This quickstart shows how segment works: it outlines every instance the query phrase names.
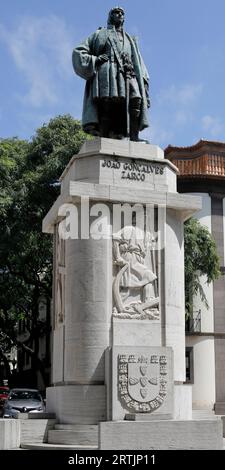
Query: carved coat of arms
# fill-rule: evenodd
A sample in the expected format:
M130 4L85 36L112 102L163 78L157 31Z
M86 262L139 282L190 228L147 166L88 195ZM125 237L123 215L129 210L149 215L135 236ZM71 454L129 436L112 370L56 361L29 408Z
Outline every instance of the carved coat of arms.
M157 409L163 404L167 394L167 359L165 355L156 355L144 356L123 354L118 356L118 389L119 399L123 407L134 412L147 412L151 413Z

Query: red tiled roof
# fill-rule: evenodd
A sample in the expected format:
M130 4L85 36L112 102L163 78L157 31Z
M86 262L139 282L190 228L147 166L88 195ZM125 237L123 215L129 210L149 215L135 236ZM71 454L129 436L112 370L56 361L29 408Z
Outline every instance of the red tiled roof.
M225 176L225 142L218 142L203 140L201 140L194 145L187 147L174 147L170 145L165 149L165 156L174 164L178 167L180 173L180 177L203 178L212 178L223 179Z
M225 142L215 141L209 141L204 139L200 139L197 143L190 146L184 147L179 147L171 145L169 145L165 148L164 153L165 151L165 155L174 151L184 151L191 152L197 150L206 145L213 147L213 146L220 147L225 150Z

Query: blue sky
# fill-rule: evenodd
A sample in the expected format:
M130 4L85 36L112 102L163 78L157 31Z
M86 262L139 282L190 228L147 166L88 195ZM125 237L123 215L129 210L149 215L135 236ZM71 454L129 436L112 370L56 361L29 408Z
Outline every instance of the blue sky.
M125 8L126 14L125 28L130 34L138 36L141 51L150 74L150 94L151 100L150 121L151 125L143 137L149 138L150 142L164 147L169 144L185 146L193 144L201 138L225 141L225 108L224 104L225 72L225 0L124 0L119 4ZM60 114L69 113L76 118L81 118L84 81L74 74L71 63L71 55L73 47L99 27L105 25L109 9L118 3L109 0L9 0L1 0L0 41L1 72L0 77L0 138L16 136L28 139L35 133L36 128L47 122L50 118Z

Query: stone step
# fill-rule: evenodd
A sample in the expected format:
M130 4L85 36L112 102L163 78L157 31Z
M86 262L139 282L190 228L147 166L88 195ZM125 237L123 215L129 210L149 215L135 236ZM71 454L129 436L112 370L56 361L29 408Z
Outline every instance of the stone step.
M201 419L212 419L216 417L216 416L212 410L202 409L193 409L192 412L192 419L196 420Z
M99 446L75 445L65 445L55 444L43 443L29 444L25 443L21 443L21 449L24 450L97 450Z
M56 420L56 416L55 413L39 412L37 413L33 412L29 412L28 415L28 419L52 419Z
M48 443L55 444L78 445L98 445L98 428L95 430L88 430L88 429L83 431L71 429L59 429L49 430L48 435Z
M31 419L26 420L20 420L21 427L20 425L21 432L20 430L21 435L20 438L21 442L30 444L33 443L40 443L44 441L45 443L47 440L48 432L53 429L54 429L54 425L56 424L56 420L54 419Z
M98 425L94 425L90 424L91 425L83 424L55 424L54 429L57 430L71 430L84 432L86 431L91 432L98 433Z

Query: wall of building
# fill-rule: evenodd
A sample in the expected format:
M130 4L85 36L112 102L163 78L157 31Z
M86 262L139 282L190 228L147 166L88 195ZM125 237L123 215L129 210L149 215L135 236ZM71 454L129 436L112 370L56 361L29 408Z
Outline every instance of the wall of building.
M214 406L215 400L215 359L214 338L205 336L186 336L186 347L193 347L194 357L193 356L194 370L194 381L192 391L193 409L208 409L212 410Z
M199 295L195 297L194 302L194 314L196 315L199 310L201 311L201 332L208 332L212 333L214 330L214 315L213 292L213 283L207 284L206 276L202 276L202 286L208 303L209 309L201 299ZM211 197L206 193L192 193L193 195L197 195L202 197L202 209L195 214L194 216L203 226L207 227L210 233L212 233L211 205Z
M194 347L193 356L194 372L193 395L193 408L207 408L212 409L215 402L215 346L214 337L200 336L186 336L186 346ZM208 308L201 299L199 295L194 298L194 317L201 310L201 333L214 333L214 310L213 287L212 283L208 285L206 281L206 276L202 276L202 286L208 302ZM195 218L212 233L211 201L211 197L206 193L191 193L202 197L202 209L194 215Z
M200 194L203 198L203 208L196 216L201 222L209 228L215 241L220 261L221 272L225 275L225 188L224 184L225 178L225 142L218 142L201 140L196 144L189 147L174 147L170 146L165 149L165 156L178 166L180 173L178 180L178 192L184 193ZM225 414L225 376L224 372L225 362L225 277L221 276L207 288L204 277L202 281L209 304L209 310L206 309L199 298L195 298L195 306L196 310L200 309L202 313L202 319L201 332L197 335L187 336L187 345L193 344L194 350L194 365L195 371L194 400L199 403L198 398L202 395L204 400L205 395L202 384L207 388L207 393L211 389L211 397L215 394L215 414ZM188 376L191 377L190 364L191 351L187 351L187 362ZM196 380L199 381L199 389L197 392ZM212 393L212 383L216 391ZM203 353L203 358L199 356ZM213 357L215 362L211 362Z
M223 233L225 234L225 198L223 198ZM225 265L225 236L224 237L224 267Z

